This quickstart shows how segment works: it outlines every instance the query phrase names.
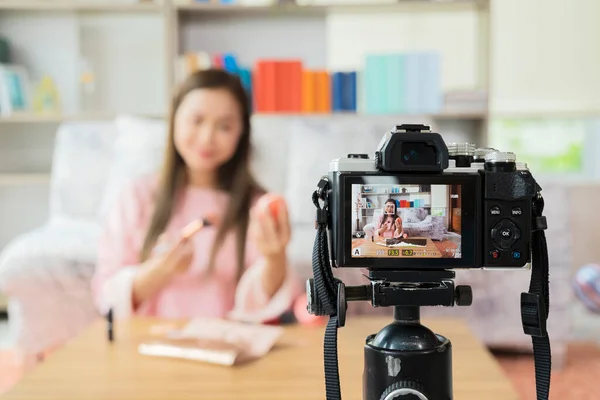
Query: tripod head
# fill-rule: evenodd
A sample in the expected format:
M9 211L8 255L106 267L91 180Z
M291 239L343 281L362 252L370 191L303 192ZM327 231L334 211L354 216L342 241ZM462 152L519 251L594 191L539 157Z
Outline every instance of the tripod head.
M421 271L375 270L370 270L368 278L371 284L356 286L347 286L342 282L338 280L337 301L338 326L342 328L345 324L347 305L347 301L370 301L373 307L399 306L404 307L441 306L470 306L472 302L472 290L470 286L462 285L454 286L455 271L445 270ZM311 313L315 313L315 306L318 300L315 296L314 279L309 279L307 284L308 304L307 310Z

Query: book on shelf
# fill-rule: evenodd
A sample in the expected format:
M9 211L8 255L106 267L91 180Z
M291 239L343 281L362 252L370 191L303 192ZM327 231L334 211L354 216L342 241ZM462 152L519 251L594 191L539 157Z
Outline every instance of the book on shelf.
M425 113L433 114L438 112L442 109L443 97L441 85L441 58L438 52L406 52L393 54L370 54L366 56L364 74L361 84L365 94L364 111L369 114L385 114L404 113L408 114Z
M398 114L437 114L442 111L477 112L484 113L487 107L487 93L483 91L456 91L444 95L441 82L441 55L435 52L422 51L387 54L370 54L365 56L363 70L334 70L306 68L302 60L294 58L270 58L258 59L250 66L242 65L234 53L228 52L213 54L202 52L191 52L181 55L177 61L178 80L197 69L221 68L239 76L251 100L253 113L318 114L331 113Z

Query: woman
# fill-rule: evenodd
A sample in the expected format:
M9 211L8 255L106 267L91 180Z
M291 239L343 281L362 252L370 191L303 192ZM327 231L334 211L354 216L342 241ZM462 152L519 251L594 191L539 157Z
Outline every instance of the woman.
M396 213L396 202L391 198L385 201L383 214L378 217L375 227L378 236L386 238L406 238L409 236L403 231L402 220Z
M127 317L134 314L172 318L215 317L261 322L275 319L291 307L296 291L295 281L287 266L286 249L291 235L286 205L282 204L276 216L256 206L257 200L265 193L250 172L250 112L247 95L239 79L221 70L205 70L193 74L186 79L172 101L164 164L159 177L151 176L138 180L123 194L108 221L100 243L97 271L92 283L94 298L102 313L113 307L114 316ZM198 219L210 222L198 224L194 230L184 233L184 228Z

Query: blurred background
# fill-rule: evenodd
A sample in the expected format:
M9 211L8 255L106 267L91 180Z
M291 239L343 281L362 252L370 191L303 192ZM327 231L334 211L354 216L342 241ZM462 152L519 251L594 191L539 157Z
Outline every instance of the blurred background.
M331 160L351 152L373 152L382 134L396 124L414 122L429 124L448 141L469 141L517 153L517 159L526 163L545 190L551 266L551 317L557 369L565 376L576 376L569 354L571 343L594 343L572 353L596 351L600 320L575 294L573 281L582 267L600 261L597 228L600 218L593 205L600 192L600 77L600 2L589 0L420 0L233 0L229 1L41 0L0 0L0 312L0 347L20 346L31 356L63 344L97 316L89 298L89 278L94 268L95 246L104 213L127 178L155 168L160 161L170 94L187 73L199 68L220 67L239 75L253 99L257 175L269 189L283 193L290 203L295 233L292 251L295 267L304 275L309 274L314 229L310 194ZM530 273L472 273L459 277L474 284L474 305L468 309L447 310L465 318L491 348L527 351L532 343L522 332L518 306L519 292L526 290ZM530 358L499 356L518 386L530 384L521 374L534 374ZM593 362L600 373L599 354Z

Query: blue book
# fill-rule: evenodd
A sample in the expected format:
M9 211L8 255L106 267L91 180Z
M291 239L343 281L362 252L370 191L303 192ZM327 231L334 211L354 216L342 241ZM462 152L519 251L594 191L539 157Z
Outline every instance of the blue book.
M403 101L404 87L405 85L403 81L404 73L404 57L400 54L392 54L387 57L387 83L386 87L387 93L387 98L386 111L391 114L402 113L404 112Z
M343 102L343 95L344 77L344 73L340 72L335 72L331 74L331 107L332 111L344 111Z
M443 106L443 97L441 85L441 55L437 52L427 52L420 54L420 86L421 88L420 107L424 113L429 113L434 114L440 112Z
M223 67L226 71L231 73L233 74L237 74L239 69L239 68L237 64L236 58L233 54L229 53L224 53L223 56Z
M342 93L342 106L343 110L348 111L356 111L356 72L346 72L343 74Z
M348 110L356 112L357 110L357 71L353 71L349 72L347 81L348 95Z
M366 113L373 114L382 114L386 112L387 95L386 84L386 64L384 55L367 55L365 63L365 70L364 89L366 93L365 106Z
M405 54L405 66L404 85L406 89L405 92L406 95L404 104L406 113L411 114L415 114L421 112L421 107L420 93L421 89L420 80L420 72L421 58L419 53L410 52Z

